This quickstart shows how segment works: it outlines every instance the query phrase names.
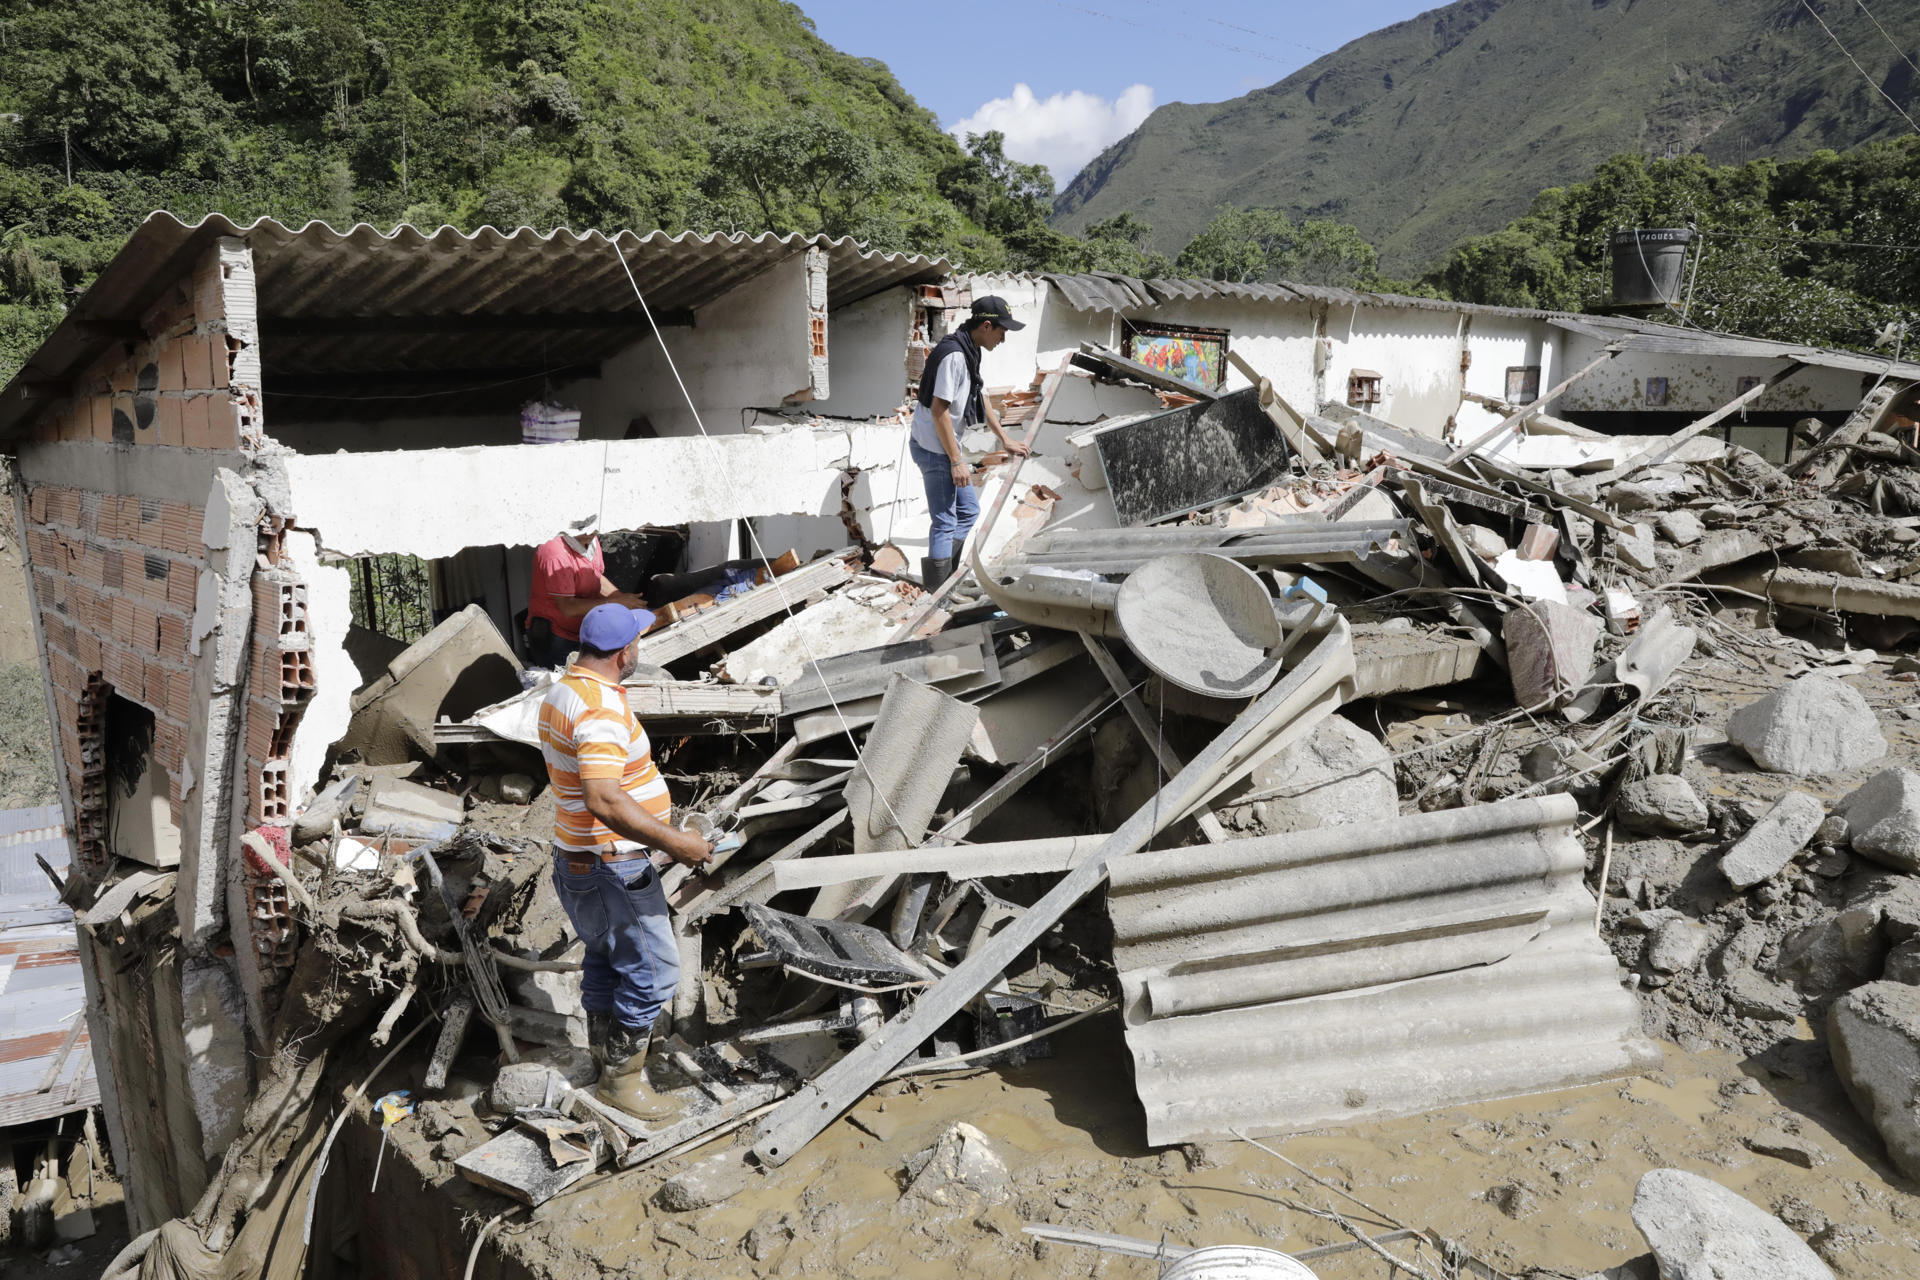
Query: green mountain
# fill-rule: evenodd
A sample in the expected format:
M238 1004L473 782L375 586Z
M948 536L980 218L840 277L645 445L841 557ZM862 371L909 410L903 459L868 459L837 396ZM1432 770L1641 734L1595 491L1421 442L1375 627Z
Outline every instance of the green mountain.
M1053 224L1069 233L1128 211L1153 224L1152 248L1177 253L1223 204L1266 207L1354 224L1381 249L1383 269L1404 275L1426 267L1463 236L1494 230L1525 211L1536 192L1585 177L1612 154L1702 155L1720 164L1844 148L1911 130L1880 91L1919 118L1920 0L1809 0L1717 0L1461 0L1361 38L1266 89L1215 105L1169 104L1087 166L1056 200ZM1819 19L1866 71L1854 69Z

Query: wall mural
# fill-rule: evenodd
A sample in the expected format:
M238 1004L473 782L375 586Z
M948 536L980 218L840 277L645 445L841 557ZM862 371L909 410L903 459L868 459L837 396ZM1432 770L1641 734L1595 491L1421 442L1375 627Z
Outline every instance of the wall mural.
M1127 322L1124 356L1159 372L1209 390L1218 390L1224 383L1228 330L1222 330Z

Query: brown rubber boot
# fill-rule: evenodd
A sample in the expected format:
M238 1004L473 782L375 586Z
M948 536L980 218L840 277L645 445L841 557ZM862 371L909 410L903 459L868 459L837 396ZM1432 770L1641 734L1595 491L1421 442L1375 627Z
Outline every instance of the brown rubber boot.
M594 1091L596 1098L647 1124L666 1124L679 1117L680 1102L649 1089L645 1075L645 1065L653 1042L647 1030L614 1023L607 1041L607 1060Z

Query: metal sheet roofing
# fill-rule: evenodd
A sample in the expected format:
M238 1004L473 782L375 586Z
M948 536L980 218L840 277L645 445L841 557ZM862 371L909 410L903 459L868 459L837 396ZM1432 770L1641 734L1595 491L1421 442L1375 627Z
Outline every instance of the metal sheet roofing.
M618 232L481 228L469 235L447 226L430 233L406 224L384 232L362 223L342 233L316 221L295 229L268 218L241 225L217 213L190 225L163 211L148 217L0 396L0 435L11 433L46 401L26 398L29 384L64 382L125 331L220 237L240 237L252 247L262 334L263 390L272 395L274 374L367 373L525 366L546 360L572 365L604 360L650 330L626 273L630 270L656 317L696 309L788 258L814 247L828 254L828 306L835 309L893 286L939 280L951 269L943 258L871 252L853 239L822 236ZM424 325L411 334L389 322L401 319L494 318L501 322L469 327ZM289 336L275 342L276 326Z
M1595 935L1573 800L1557 795L1320 830L1134 855L1111 862L1109 896L1126 1031L1151 1144L1287 1132L1586 1083L1639 1070L1658 1055L1639 1035L1639 1011L1608 949Z
M59 899L50 880L35 860L36 853L58 872L68 867L70 854L59 805L0 812L0 1128L99 1105L99 1092L84 1014L85 998L72 913Z
M1621 316L1584 315L1576 316L1555 315L1550 322L1557 327L1599 341L1619 344L1624 350L1674 355L1793 360L1811 365L1907 380L1920 380L1920 364L1885 357L1685 328Z

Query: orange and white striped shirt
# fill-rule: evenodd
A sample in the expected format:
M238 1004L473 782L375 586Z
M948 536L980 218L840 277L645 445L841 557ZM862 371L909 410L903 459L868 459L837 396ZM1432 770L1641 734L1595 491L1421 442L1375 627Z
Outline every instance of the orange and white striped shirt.
M631 711L623 686L575 665L551 688L542 704L539 723L542 752L558 806L554 841L561 849L587 851L612 845L625 852L642 847L612 831L589 813L584 802L583 780L598 778L620 779L622 788L654 818L668 822L671 804L667 786L651 756L650 739Z

